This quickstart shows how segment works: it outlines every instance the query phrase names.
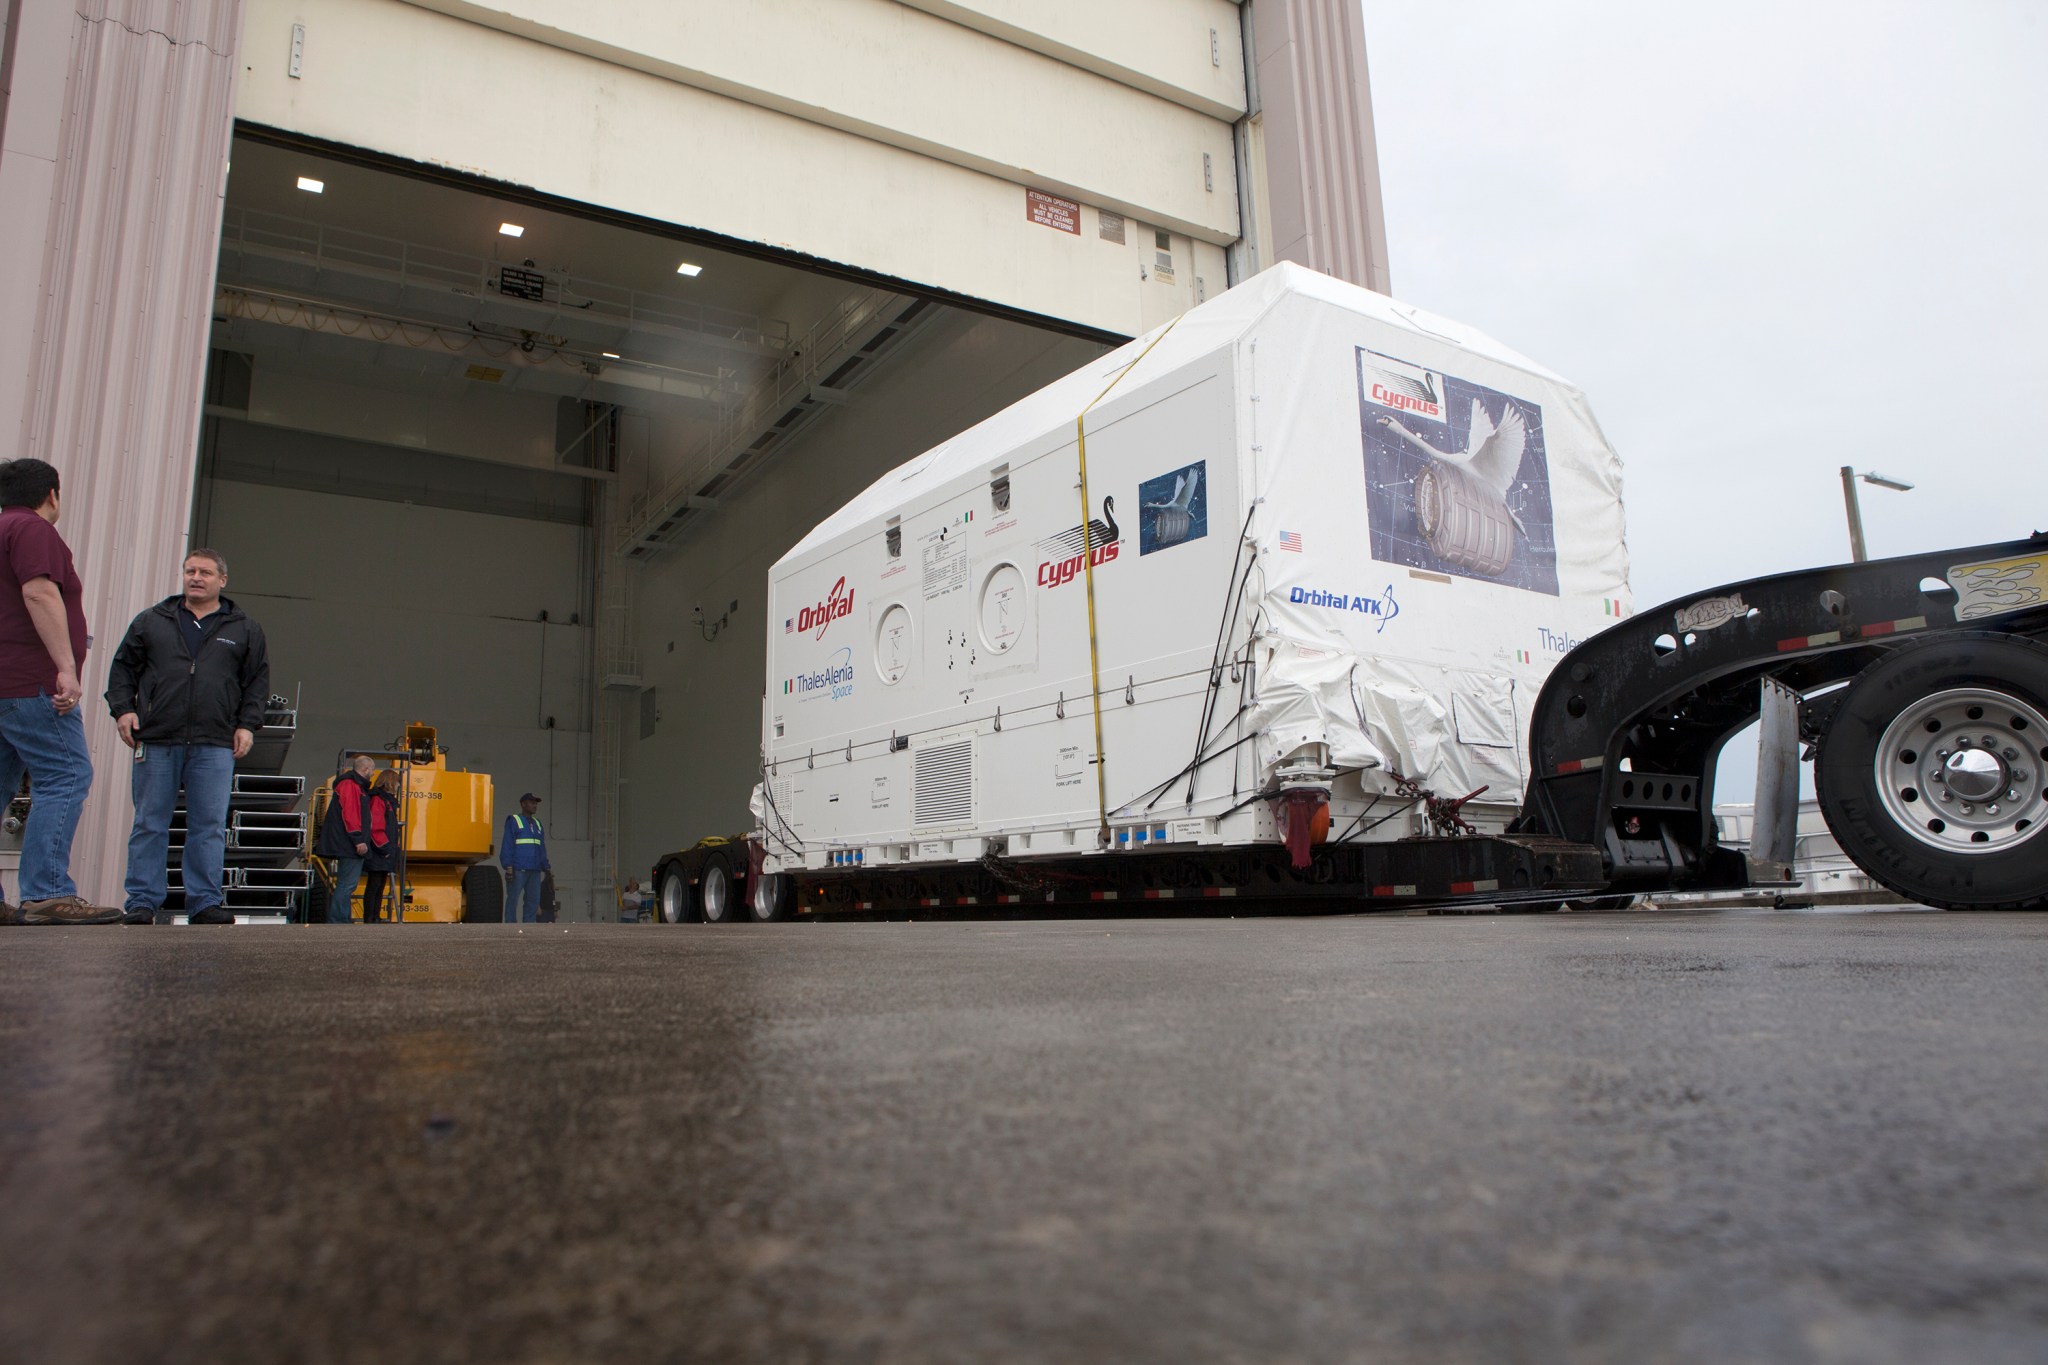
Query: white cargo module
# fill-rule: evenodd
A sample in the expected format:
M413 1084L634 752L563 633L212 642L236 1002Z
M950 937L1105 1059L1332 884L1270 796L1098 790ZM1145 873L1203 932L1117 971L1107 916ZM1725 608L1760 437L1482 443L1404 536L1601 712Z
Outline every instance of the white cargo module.
M1421 831L1420 788L1451 799L1485 788L1461 813L1477 828L1499 830L1521 801L1527 714L1550 667L1566 650L1630 610L1618 461L1576 388L1477 332L1293 265L1280 265L1029 397L885 476L812 532L773 567L759 814L770 871L1063 856L1169 845L1278 843L1285 792L1312 792L1331 820L1316 839L1389 840Z

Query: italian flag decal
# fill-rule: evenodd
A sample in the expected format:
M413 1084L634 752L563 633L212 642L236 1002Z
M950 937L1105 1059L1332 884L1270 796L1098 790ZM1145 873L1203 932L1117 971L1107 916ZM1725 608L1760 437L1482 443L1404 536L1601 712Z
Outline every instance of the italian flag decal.
M1533 662L1532 656L1530 651L1523 650L1517 652L1517 657L1518 661L1525 664Z
M1604 614L1611 617L1621 617L1626 614L1621 603L1618 599L1602 599Z

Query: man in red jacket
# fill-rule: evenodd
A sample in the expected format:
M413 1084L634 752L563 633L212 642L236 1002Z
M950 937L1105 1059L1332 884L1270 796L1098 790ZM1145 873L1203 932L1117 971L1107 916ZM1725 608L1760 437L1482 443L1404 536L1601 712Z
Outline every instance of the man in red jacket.
M359 754L335 781L313 852L333 863L337 880L327 906L328 923L350 923L352 918L351 905L369 852L369 833L365 824L368 796L375 771L375 762L368 754Z

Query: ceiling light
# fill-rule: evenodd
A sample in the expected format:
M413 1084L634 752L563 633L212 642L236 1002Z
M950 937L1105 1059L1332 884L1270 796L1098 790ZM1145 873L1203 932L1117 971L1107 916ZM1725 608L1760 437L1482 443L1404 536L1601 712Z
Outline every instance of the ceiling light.
M296 186L299 190L317 194L324 193L324 181L305 176L299 176L296 182Z
M617 360L622 357L617 353L606 351L601 353L604 359Z
M700 274L702 270L702 266L687 262L681 262L677 268L677 273L689 277L694 277Z
M525 229L521 225L505 222L500 225L498 232L506 237L518 238L522 236Z

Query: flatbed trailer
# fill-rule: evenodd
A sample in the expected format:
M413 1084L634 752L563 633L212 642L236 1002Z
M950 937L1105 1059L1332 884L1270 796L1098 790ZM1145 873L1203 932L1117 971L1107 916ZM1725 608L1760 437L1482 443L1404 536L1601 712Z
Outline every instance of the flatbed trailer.
M1369 842L1313 825L1297 791L1278 785L1254 793L1296 837L1285 842L1204 846L1162 836L1067 854L1012 856L994 840L976 860L868 866L849 855L826 866L763 872L774 812L754 834L665 855L653 868L660 920L773 920L838 912L918 913L960 907L1108 908L1132 903L1217 901L1334 910L1495 905L1544 910L1575 900L1656 892L1729 892L1789 886L1801 747L1815 763L1815 783L1829 828L1857 866L1901 897L1952 910L2048 909L2048 532L2024 539L1734 582L1636 615L1573 647L1551 672L1534 705L1528 745L1529 779L1519 814L1501 833L1475 832L1459 814L1466 797L1406 784L1389 816L1413 820L1414 836ZM1715 770L1728 740L1760 719L1756 836L1747 850L1722 845L1713 813Z

